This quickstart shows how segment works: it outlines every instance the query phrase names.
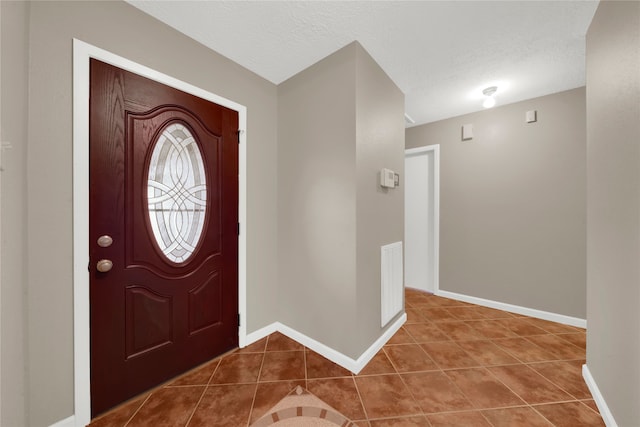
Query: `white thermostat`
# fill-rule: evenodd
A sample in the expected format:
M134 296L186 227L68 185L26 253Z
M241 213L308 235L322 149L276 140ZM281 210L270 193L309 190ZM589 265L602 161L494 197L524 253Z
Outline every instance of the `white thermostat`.
M382 168L380 172L380 186L387 188L394 188L396 185L396 174L391 170L386 168Z

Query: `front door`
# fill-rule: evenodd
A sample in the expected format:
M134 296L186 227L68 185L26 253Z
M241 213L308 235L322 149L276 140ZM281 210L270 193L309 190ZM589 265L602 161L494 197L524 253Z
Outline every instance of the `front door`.
M90 63L90 253L91 405L94 416L166 380L237 346L238 342L238 133L238 113L232 110L93 59Z

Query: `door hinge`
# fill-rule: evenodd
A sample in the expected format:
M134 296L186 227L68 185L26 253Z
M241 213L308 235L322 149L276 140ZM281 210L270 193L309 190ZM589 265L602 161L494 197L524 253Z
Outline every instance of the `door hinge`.
M237 233L239 237L240 234L240 223L237 223Z
M237 131L237 141L239 145L241 141L240 138L240 137L244 132L245 131L240 129L238 130Z
M239 313L238 312L237 319L237 325L238 327L241 326L241 317Z

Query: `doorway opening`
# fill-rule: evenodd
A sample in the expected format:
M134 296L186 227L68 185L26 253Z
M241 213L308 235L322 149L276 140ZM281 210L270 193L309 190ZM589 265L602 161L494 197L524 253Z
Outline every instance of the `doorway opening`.
M435 294L439 288L439 144L425 147L405 150L405 286Z

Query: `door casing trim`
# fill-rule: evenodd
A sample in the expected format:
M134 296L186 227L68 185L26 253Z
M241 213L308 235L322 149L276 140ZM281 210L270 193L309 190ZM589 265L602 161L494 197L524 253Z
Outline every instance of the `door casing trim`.
M440 144L434 144L427 146L409 149L405 149L405 159L410 156L420 155L425 153L432 152L434 157L433 178L433 188L434 194L433 199L433 227L434 229L432 247L433 251L433 266L432 279L434 287L433 292L436 293L439 291L439 260L440 238Z
M89 88L90 81L89 68L89 59L94 58L161 83L229 108L238 112L240 133L239 158L239 190L238 219L241 225L241 232L238 238L238 311L242 320L238 332L240 348L246 345L246 246L248 228L246 219L247 147L247 108L242 105L92 45L73 38L73 254L74 374L74 420L76 426L85 426L91 421L90 396L90 344L89 285L90 277L87 267L89 263Z

